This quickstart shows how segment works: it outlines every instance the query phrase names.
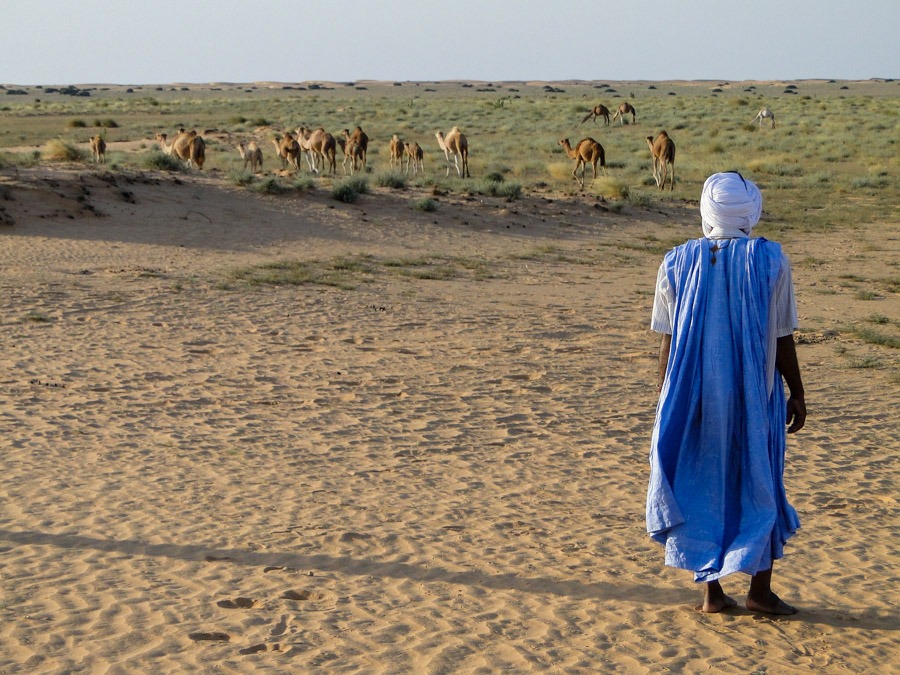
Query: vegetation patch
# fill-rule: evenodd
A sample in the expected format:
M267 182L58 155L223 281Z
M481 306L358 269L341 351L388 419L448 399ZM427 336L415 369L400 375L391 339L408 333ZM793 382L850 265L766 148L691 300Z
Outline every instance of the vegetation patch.
M61 139L52 139L45 144L42 154L43 158L52 161L84 161L88 154L72 143Z

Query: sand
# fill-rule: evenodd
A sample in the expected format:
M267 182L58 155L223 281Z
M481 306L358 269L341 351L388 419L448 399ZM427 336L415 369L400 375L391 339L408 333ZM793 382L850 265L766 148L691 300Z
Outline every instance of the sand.
M898 224L876 232L797 235L783 241L793 261L802 328L797 335L810 412L807 428L789 440L786 485L804 525L776 566L775 589L802 610L794 617L774 618L739 609L715 616L692 611L700 592L687 573L664 568L662 550L645 536L643 516L648 446L654 411L657 337L647 330L656 268L666 247L698 235L696 209L689 204L617 212L591 197L529 196L510 204L494 199L439 195L440 210L429 214L408 208L412 194L381 189L350 206L331 200L325 190L266 197L230 185L222 176L108 172L81 167L3 169L0 238L0 411L3 490L0 502L0 673L363 672L367 673L886 672L899 657L897 351L863 342L845 328L873 314L900 319L897 294L875 284L875 298L861 302L855 280L896 278ZM316 285L249 285L232 280L231 271L278 260L327 260L362 253L379 269L352 290ZM454 274L416 279L409 259L438 256ZM743 604L747 578L731 577L724 587ZM876 360L881 367L854 367L852 358Z

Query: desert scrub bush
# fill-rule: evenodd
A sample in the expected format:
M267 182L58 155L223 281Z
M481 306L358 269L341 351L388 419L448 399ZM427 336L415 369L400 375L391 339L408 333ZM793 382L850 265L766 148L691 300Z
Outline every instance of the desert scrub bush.
M392 171L375 174L373 180L377 186L401 190L407 187L406 179L403 175Z
M623 181L617 178L605 176L601 176L594 183L592 187L592 191L608 199L628 199L631 192L628 185ZM655 181L651 178L651 184L655 185Z
M185 171L186 167L184 163L177 158L159 151L153 151L144 156L141 161L141 164L144 168L152 170L159 170L180 172Z
M277 195L286 193L290 188L285 185L272 176L259 182L253 186L253 190L261 194Z
M347 290L354 290L360 280L365 280L375 272L371 259L366 256L338 257L328 261L313 260L309 261L281 261L233 271L229 274L231 280L256 285L325 285Z
M859 327L855 331L859 338L868 343L887 347L895 349L900 349L900 337L885 334L868 327Z
M308 191L314 189L316 183L314 177L307 175L300 175L295 178L291 185L292 188L299 191Z
M630 192L630 190L625 199L632 206L643 208L651 208L654 204L653 198L645 192Z
M368 194L370 191L367 179L360 177L349 177L336 182L332 189L331 195L333 199L346 203L354 203L360 194Z
M438 204L433 198L423 198L411 201L411 208L418 211L427 212L435 212L438 208Z
M467 192L488 196L503 198L509 201L513 201L521 197L522 192L522 188L520 184L516 182L499 182L485 178L477 182L473 185L468 186Z
M95 119L93 123L93 127L106 128L118 128L119 125L114 119L109 118L105 119Z
M878 175L876 176L863 176L852 179L851 186L855 189L876 189L886 187L888 184L888 177Z
M547 164L546 169L551 178L562 181L568 180L572 180L572 163L568 162L553 162Z
M229 179L235 184L241 186L247 186L252 184L255 180L255 176L251 171L240 168L232 168L229 172Z
M72 119L67 122L66 126L69 128L87 128L87 123L82 119Z
M52 139L45 144L42 154L43 158L52 161L83 161L87 158L87 153L78 148L73 144L67 141L60 139Z

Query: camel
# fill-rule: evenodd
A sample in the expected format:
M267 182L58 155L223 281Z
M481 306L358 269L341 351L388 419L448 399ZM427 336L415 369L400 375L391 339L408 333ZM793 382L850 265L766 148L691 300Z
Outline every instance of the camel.
M312 159L307 158L313 172L319 173L319 158L323 160L323 171L329 171L332 175L336 174L336 139L321 127L311 131L302 126L298 131L300 135L300 147L312 155Z
M669 137L666 131L661 131L655 139L651 136L646 137L649 146L652 154L652 162L653 176L659 189L662 190L665 188L666 177L668 173L668 166L671 165L671 174L670 189L674 191L675 173L674 165L675 157L675 144Z
M319 156L314 153L311 148L309 142L312 132L311 130L305 127L300 127L296 129L297 139L301 153L306 151L307 155L307 162L310 172L318 172L318 162Z
M751 123L758 121L761 128L764 119L771 119L771 128L775 128L775 117L774 112L770 109L766 107L760 110L757 115Z
M290 132L286 132L280 137L277 136L272 139L277 154L281 160L282 170L285 170L290 165L295 170L299 170L299 163L301 152L301 147L296 138Z
M424 173L424 152L420 145L416 142L406 144L407 155L406 164L406 173L409 174L410 163L412 163L414 176L421 169Z
M579 182L582 188L584 187L584 179L587 164L590 163L593 170L592 185L597 175L597 168L598 160L606 175L607 174L605 162L605 152L602 146L591 137L580 140L574 149L570 146L568 138L560 140L559 143L564 149L567 155L572 159L576 159L576 164L572 174L575 180ZM579 168L582 168L581 176L579 180L577 172Z
M165 153L179 158L186 162L189 167L196 167L201 170L205 161L205 141L194 131L186 132L182 128L173 140L171 144L167 144L168 134L157 134L156 139Z
M238 150L241 157L244 161L244 171L249 164L252 172L256 174L257 170L262 170L263 159L262 152L255 141L250 141L246 146L242 143L237 144Z
M360 144L351 138L343 137L336 140L344 155L344 159L342 163L343 173L347 174L347 161L350 160L350 176L359 168L364 165L365 159L365 154Z
M604 117L607 128L610 124L610 110L601 104L597 104L583 119L581 124L592 118L595 124L598 117Z
M405 153L405 143L395 134L391 137L389 149L390 155L390 165L392 169L396 161L397 169L402 168L402 159Z
M613 122L616 118L620 118L620 123L625 125L625 115L631 114L632 118L632 124L636 124L636 110L632 105L624 101L618 108L613 116Z
M358 152L361 153L361 164L363 168L365 168L367 159L368 135L361 129L358 125L352 134L345 128L342 133L343 138L349 141L353 141L359 148Z
M98 136L91 136L90 141L92 150L93 162L98 163L105 162L106 142L99 134Z
M449 176L450 166L450 156L452 153L454 164L460 177L471 177L468 165L468 151L467 138L456 125L448 133L446 137L439 131L435 134L439 145L445 156L447 163L447 176Z

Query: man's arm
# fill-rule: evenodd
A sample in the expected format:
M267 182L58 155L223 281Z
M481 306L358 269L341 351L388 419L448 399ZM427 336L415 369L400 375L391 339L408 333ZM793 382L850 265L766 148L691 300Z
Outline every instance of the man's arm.
M657 392L660 393L665 379L672 338L671 334L663 334L661 341L659 353L658 374L658 379Z
M776 351L776 365L788 386L790 392L790 396L787 402L786 420L789 425L787 432L792 434L804 427L806 416L805 395L794 343L793 334L777 338Z

